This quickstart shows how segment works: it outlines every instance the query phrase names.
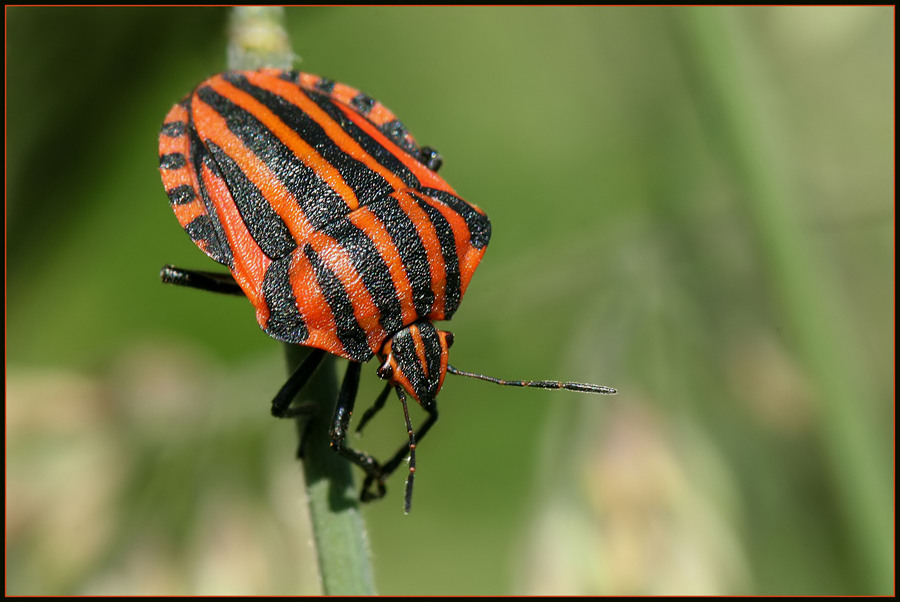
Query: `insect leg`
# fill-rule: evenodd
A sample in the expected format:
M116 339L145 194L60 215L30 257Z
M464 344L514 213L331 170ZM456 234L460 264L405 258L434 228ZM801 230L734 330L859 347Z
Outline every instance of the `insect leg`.
M393 385L388 383L378 397L374 403L363 415L356 428L356 432L361 432L366 423L379 411L383 408L389 393Z
M351 361L348 366L335 408L330 435L332 448L340 455L362 468L366 474L366 484L375 479L379 481L378 494L373 496L367 495L360 496L362 501L366 501L383 497L385 493L384 483L381 477L382 471L378 462L371 456L358 451L346 445L345 440L357 393L360 379L361 363ZM368 494L367 488L362 493Z
M407 482L406 499L406 512L409 512L411 500L413 474L415 469L414 448L424 437L438 419L438 412L435 401L423 407L429 413L427 418L418 431L414 432L409 425L409 420L405 402L405 397L400 388L396 388L404 408L404 414L407 422L410 440L400 448L390 460L382 466L378 475L368 475L363 485L361 499L365 501L381 498L384 494L384 481L410 454L410 475ZM370 493L369 489L373 484L377 484L380 495Z
M294 408L290 407L296 395L308 382L315 371L324 359L326 351L318 349L312 349L309 354L291 375L272 401L272 415L281 418L295 417L308 412L308 408L304 406Z
M213 292L243 296L245 295L230 273L223 273L189 270L170 265L166 265L161 269L160 276L163 283L179 285Z

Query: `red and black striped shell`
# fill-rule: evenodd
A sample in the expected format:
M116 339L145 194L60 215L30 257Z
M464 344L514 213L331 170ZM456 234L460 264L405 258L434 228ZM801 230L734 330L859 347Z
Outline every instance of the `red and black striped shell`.
M274 339L321 349L356 362L368 361L395 333L417 322L447 320L454 314L490 239L490 223L482 210L463 199L426 164L426 154L388 108L352 87L309 74L265 69L257 71L226 72L207 79L167 114L159 137L160 171L172 207L181 226L208 256L227 267L255 308L259 325Z

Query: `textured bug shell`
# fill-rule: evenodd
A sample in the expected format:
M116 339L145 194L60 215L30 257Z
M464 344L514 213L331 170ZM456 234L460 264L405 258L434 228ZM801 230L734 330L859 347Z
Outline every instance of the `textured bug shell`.
M459 198L455 191L425 164L435 165L434 152L420 147L388 108L352 87L313 75L267 69L253 72L228 72L209 78L169 112L160 132L160 171L173 211L188 235L211 258L227 266L255 309L260 327L277 340L311 346L356 361L366 361L381 349L386 339L416 321L447 320L454 314L490 239L490 224L483 211Z

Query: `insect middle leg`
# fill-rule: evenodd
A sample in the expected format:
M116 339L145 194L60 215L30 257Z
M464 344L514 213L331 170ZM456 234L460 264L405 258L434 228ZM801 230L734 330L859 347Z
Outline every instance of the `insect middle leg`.
M189 270L170 265L166 265L161 269L160 276L163 283L173 284L213 292L242 296L245 294L230 273L209 272L196 270Z
M293 372L272 401L272 415L281 418L290 418L309 413L308 406L291 407L292 402L301 389L305 387L315 371L325 358L326 351L312 348L308 355Z
M348 366L335 407L331 423L330 434L331 447L338 454L362 468L369 479L377 478L381 473L381 466L373 457L358 451L346 445L345 440L357 393L360 379L361 363L351 361ZM326 352L318 349L312 349L308 357L301 363L272 401L272 415L281 418L289 418L307 414L315 409L309 405L290 406L296 395L308 382L325 357ZM301 457L305 441L301 441L299 454ZM383 487L380 497L384 495Z

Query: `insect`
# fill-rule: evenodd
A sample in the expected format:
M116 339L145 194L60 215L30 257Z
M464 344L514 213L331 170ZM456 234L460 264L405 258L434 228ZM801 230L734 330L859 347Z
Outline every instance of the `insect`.
M164 282L249 298L261 328L275 339L313 349L274 398L271 411L277 417L294 417L304 410L290 405L328 352L350 360L331 422L331 445L337 453L359 466L366 474L359 499L366 501L384 497L386 479L409 456L404 509L410 512L417 446L438 419L436 399L447 372L505 385L613 394L611 387L556 381L508 381L458 370L447 362L453 335L433 325L453 316L487 247L492 229L484 211L465 201L436 173L443 160L436 150L418 144L392 112L372 98L347 85L306 73L264 69L256 71L226 72L207 79L167 113L159 137L159 167L170 205L183 229L206 254L229 269L229 274L164 267L160 275ZM401 402L409 440L385 464L349 446L346 440L363 362L379 358L378 377L388 381L372 408L363 415L357 431L382 408L393 389ZM408 394L428 413L418 430L412 428L407 405Z

